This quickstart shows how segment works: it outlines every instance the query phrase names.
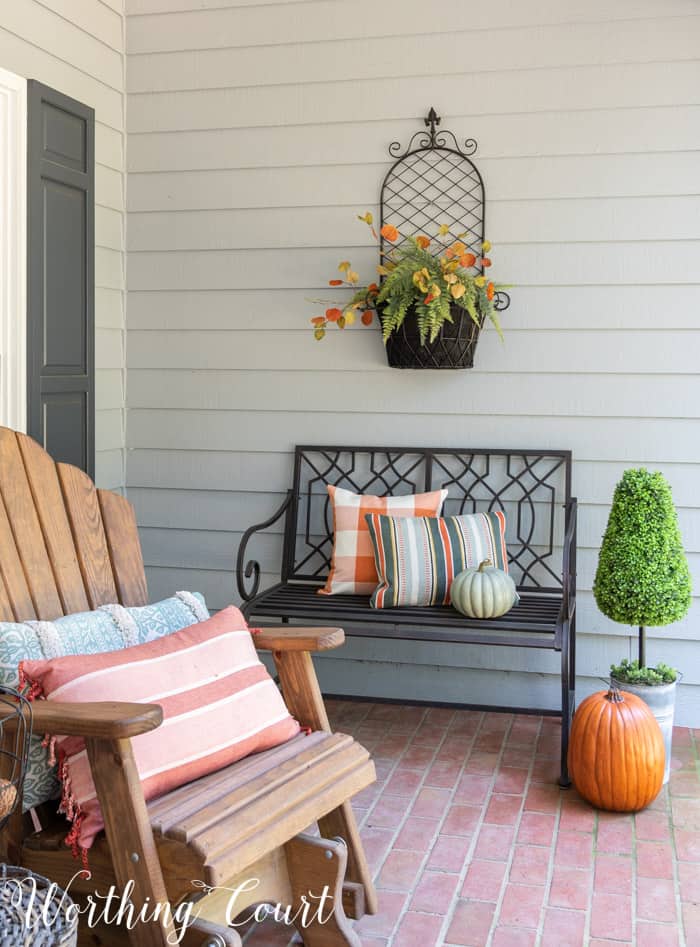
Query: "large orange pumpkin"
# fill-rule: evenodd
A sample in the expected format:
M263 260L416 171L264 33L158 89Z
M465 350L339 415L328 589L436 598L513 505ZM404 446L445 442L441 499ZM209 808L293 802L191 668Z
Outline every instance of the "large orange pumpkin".
M606 810L625 812L641 810L656 798L662 787L665 757L664 744L660 728L648 706L638 697L612 686L609 690L595 693L584 700L574 714L568 753L569 772L578 792L595 807Z

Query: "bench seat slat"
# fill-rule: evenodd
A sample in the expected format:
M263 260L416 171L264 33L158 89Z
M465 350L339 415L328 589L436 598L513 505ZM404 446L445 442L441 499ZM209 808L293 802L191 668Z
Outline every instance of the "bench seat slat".
M291 583L278 585L262 593L246 606L247 615L252 621L280 618L324 621L331 611L335 621L348 623L347 636L363 636L362 626L372 627L372 636L411 638L471 643L498 643L498 637L506 633L518 636L516 642L511 638L503 642L520 646L558 648L559 625L562 597L556 594L522 593L520 603L504 616L487 622L466 618L449 606L405 607L393 609L371 609L366 596L338 595L325 597L317 595L318 586Z

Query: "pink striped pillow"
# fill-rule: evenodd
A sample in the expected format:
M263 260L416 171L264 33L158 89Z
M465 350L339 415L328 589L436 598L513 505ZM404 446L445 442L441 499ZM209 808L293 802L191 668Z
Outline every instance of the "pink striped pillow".
M291 717L274 682L258 658L248 626L239 610L232 605L210 619L151 642L115 652L23 662L20 669L36 694L58 701L123 701L161 704L164 722L157 730L133 738L133 749L144 792L148 800L253 753L284 743L299 732L299 724ZM88 850L104 825L82 737L56 737L63 791L61 809L74 824L67 840L77 854L79 849Z

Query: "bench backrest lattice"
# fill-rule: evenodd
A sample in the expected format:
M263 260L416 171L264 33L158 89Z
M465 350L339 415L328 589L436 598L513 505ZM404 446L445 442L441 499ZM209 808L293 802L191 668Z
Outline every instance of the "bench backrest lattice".
M282 581L323 581L328 574L333 546L332 511L326 487L329 483L355 492L379 495L403 495L445 488L449 491L442 515L503 510L506 518L506 538L511 572L519 589L561 593L562 589L562 542L565 530L565 511L571 497L571 455L570 451L543 450L372 448L301 446L296 448L293 489L286 519Z

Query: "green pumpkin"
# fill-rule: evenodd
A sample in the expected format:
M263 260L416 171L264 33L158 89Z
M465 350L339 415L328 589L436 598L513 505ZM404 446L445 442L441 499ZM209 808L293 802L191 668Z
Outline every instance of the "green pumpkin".
M478 567L464 570L454 578L450 591L451 603L459 612L471 618L480 619L489 619L498 617L508 612L519 599L513 579L505 572L492 566L491 560L486 559Z

